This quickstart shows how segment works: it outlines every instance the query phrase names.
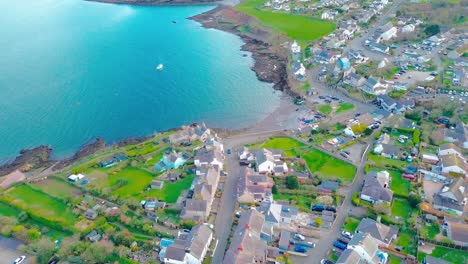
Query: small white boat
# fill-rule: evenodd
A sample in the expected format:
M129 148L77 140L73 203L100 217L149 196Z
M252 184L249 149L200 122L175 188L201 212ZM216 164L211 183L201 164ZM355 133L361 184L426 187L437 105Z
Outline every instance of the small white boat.
M163 64L160 64L155 68L160 71L163 70L163 66L164 68Z

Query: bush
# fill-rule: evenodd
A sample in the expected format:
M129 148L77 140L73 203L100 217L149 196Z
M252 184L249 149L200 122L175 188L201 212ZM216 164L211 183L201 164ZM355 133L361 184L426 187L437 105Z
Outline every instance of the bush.
M440 26L436 24L431 24L433 25L429 25L425 27L424 32L428 37L430 37L435 35L439 33L440 33Z
M408 197L408 201L411 207L414 208L418 208L418 205L422 202L422 198L418 195L416 194L410 194Z
M419 130L414 130L413 135L413 144L415 144L415 145L420 143L420 139L421 133Z
M286 187L289 189L297 189L299 188L299 184L297 176L287 176L285 180L286 180Z
M272 190L272 194L277 194L278 193L278 189L276 185L273 185Z

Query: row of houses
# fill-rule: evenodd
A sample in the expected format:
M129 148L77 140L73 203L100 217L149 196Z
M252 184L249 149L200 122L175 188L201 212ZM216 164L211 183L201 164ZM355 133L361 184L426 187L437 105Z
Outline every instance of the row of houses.
M223 146L218 137L215 135L209 137L206 141L204 147L200 148L194 158L194 163L196 167L196 176L190 190L191 195L183 202L183 207L180 215L182 219L187 219L197 221L206 221L210 214L215 197L221 173L223 169L223 163L224 157L223 150Z

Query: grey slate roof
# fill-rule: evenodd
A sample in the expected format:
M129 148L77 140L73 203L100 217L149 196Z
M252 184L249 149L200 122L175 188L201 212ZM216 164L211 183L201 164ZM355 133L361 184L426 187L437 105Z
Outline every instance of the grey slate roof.
M362 194L368 196L377 201L383 201L391 203L393 198L393 191L387 188L384 188L373 173L370 173L365 176L364 183L361 193Z
M379 223L372 219L368 218L363 218L356 229L356 232L363 233L368 233L374 238L381 241L389 244L393 236L397 235L398 231L396 228L384 225L384 224Z

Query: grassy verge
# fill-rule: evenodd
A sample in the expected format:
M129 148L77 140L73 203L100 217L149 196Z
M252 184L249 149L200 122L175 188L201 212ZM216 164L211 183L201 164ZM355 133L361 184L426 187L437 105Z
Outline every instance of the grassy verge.
M467 263L468 259L468 252L437 246L435 246L435 248L430 255L434 257L442 259L451 263ZM418 257L418 261L422 261L427 254L423 253L424 252L419 252Z
M329 115L331 113L332 109L333 108L329 105L325 105L325 104L323 105L319 105L317 106L318 112L319 110L322 114L326 115Z
M353 104L349 103L342 103L341 102L335 112L337 114L347 111L352 110L356 107Z

